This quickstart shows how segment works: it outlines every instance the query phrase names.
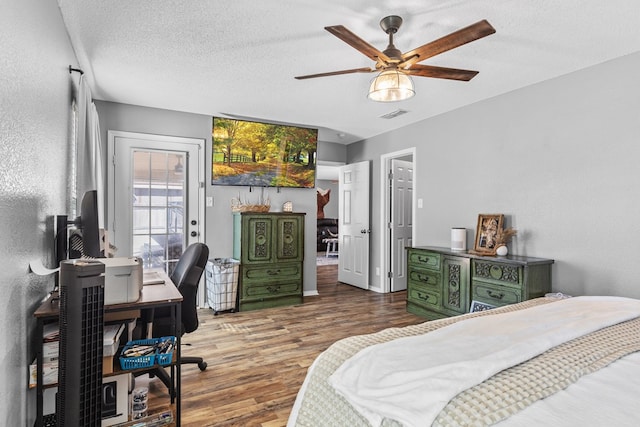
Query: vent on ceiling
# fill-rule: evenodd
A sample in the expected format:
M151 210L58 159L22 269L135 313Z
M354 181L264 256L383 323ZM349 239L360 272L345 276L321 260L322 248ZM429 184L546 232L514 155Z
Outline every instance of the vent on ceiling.
M392 119L409 112L407 110L399 109L396 110L391 112L380 116L378 117L385 119Z

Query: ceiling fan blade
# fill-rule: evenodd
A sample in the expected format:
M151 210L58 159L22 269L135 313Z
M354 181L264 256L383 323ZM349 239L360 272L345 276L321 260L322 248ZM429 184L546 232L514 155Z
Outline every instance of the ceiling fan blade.
M478 71L465 70L433 66L418 64L414 64L411 68L403 70L406 73L413 76L429 77L465 81L469 81L479 73Z
M314 74L310 75L296 76L295 79L300 79L298 80L313 78L338 75L356 73L366 73L378 71L370 68L369 68L358 68L354 69L345 70L322 73Z
M476 40L495 33L496 31L487 20L483 20L462 29L461 29L441 38L426 44L403 54L404 61L399 64L399 68L407 68L416 63Z
M324 28L326 30L368 57L375 62L382 61L387 63L391 60L387 55L365 41L342 25L338 25L336 26L329 26Z

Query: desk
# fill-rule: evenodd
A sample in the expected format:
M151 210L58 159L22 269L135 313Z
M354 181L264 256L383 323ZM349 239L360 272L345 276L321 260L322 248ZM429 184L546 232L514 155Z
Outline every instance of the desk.
M176 412L175 416L176 426L180 426L180 415L181 405L180 401L181 387L180 346L181 338L180 334L181 316L181 303L183 298L181 294L166 274L162 270L160 274L164 279L164 284L147 285L143 286L140 299L135 302L110 305L104 305L104 314L168 306L172 307L172 325L176 339L173 362L171 366L171 377L175 385L175 394ZM36 359L38 368L37 377L37 411L36 426L41 427L43 422L43 389L42 366L43 362L42 345L43 326L45 322L59 318L59 300L50 294L42 303L34 313L37 320L36 336L39 341L36 352ZM136 370L121 370L116 363L113 373L106 376L132 372ZM171 396L171 403L175 402ZM140 369L147 370L150 368Z

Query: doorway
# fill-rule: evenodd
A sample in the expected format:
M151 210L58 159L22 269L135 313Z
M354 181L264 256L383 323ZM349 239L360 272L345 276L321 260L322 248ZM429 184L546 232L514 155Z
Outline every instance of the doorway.
M406 247L411 246L416 234L415 219L415 196L416 192L414 176L416 176L415 147L382 155L381 160L381 230L385 230L380 241L380 265L383 266L380 285L382 292L394 292L406 289Z
M144 268L163 268L170 276L186 246L204 239L204 169L201 155L204 151L204 140L114 131L108 131L109 168L108 215L108 228L110 232L110 240L117 248L116 256L134 256L142 259ZM204 286L199 286L198 305L204 305Z

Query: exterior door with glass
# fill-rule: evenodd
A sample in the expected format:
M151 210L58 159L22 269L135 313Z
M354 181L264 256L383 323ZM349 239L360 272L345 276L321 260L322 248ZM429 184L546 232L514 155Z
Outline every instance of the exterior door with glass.
M204 232L202 221L204 217L203 203L204 189L204 175L200 154L204 147L204 140L118 132L109 132L109 157L112 161L109 168L111 173L108 207L108 219L110 239L117 249L116 256L134 256L142 258L144 268L163 268L170 275L186 245L203 240Z

